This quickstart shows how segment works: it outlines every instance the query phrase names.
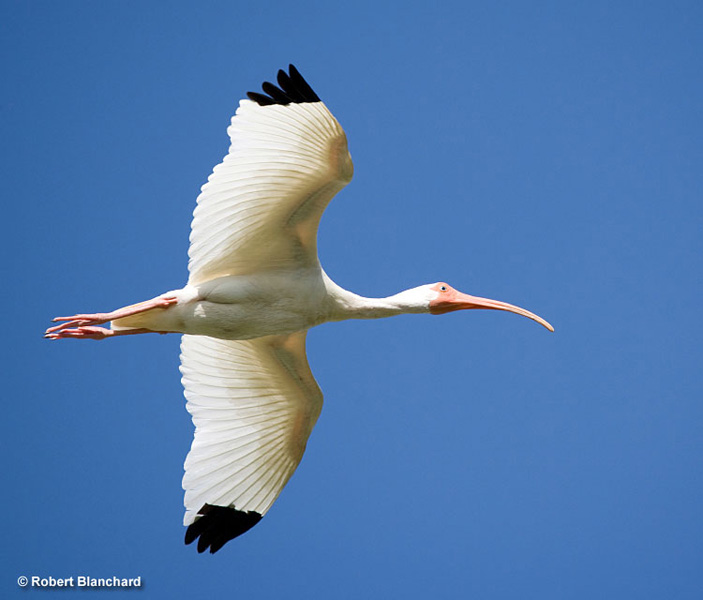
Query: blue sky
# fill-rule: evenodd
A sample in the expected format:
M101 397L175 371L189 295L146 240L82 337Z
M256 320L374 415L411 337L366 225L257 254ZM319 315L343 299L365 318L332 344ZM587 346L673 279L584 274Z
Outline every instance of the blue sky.
M703 138L703 10L698 2L536 2L358 3L132 2L3 2L0 9L2 164L6 216L3 303L5 412L2 597L38 593L16 586L19 575L142 577L147 597L330 598L700 598L703 593L703 380L701 349ZM481 311L324 325L309 335L309 359L327 400L299 470L263 522L212 557L183 545L181 476L192 433L178 375L178 336L147 336L95 342L45 342L40 336L52 316L112 309L184 285L190 217L200 186L227 149L226 127L239 99L292 61L345 127L356 169L354 181L330 205L320 228L320 257L329 275L345 288L373 297L444 279L462 291L520 304L553 322L555 334L514 315Z

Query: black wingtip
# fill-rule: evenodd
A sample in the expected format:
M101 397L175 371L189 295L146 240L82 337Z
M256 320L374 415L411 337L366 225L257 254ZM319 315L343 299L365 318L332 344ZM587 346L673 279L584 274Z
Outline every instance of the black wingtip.
M246 92L249 99L255 102L261 106L272 105L277 103L272 99L267 96L260 93L254 92Z
M248 531L261 520L262 515L254 511L243 511L230 507L217 506L206 504L198 511L198 518L187 528L185 536L185 544L188 545L198 539L197 550L200 554L209 548L211 553L215 553L229 541Z
M277 77L278 87L267 81L263 83L262 88L265 94L254 92L247 92L247 97L262 106L277 104L282 105L286 105L294 103L317 102L321 100L295 67L294 65L290 64L288 74L283 70L279 70Z

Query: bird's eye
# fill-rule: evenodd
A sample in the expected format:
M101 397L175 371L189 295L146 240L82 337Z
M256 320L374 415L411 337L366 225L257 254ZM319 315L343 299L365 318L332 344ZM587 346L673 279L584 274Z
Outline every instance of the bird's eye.
M447 286L445 285L441 285L440 287L440 291L443 291L441 292L447 291Z

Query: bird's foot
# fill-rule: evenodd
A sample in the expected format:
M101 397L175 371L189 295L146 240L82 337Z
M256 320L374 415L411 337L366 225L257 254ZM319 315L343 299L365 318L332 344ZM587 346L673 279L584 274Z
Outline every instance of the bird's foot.
M167 308L178 302L177 297L157 297L157 298L126 307L107 313L80 314L64 317L57 317L52 320L55 322L60 322L60 324L46 330L45 336L52 339L60 339L56 337L51 337L56 333L67 330L78 330L104 324L114 320L135 315L156 308ZM68 337L77 337L75 336L65 336Z
M65 328L51 333L47 332L43 337L54 340L59 339L86 339L101 340L110 337L147 333L151 333L151 330L141 328L137 329L115 330L94 326L81 326L73 328Z
M93 314L81 314L68 317L58 317L53 319L54 322L61 322L61 324L47 329L45 332L47 336L54 333L71 328L100 325L108 322L112 319L108 318L109 313L97 313Z
M48 339L89 339L100 340L115 335L115 331L101 327L91 326L82 326L69 328L68 326L65 328L51 328L56 331L48 330L44 337Z

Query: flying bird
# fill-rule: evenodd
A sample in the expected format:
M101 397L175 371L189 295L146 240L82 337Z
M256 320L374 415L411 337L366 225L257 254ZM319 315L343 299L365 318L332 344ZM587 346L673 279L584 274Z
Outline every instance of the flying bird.
M409 313L441 314L464 309L495 309L523 315L553 331L551 324L529 311L507 303L464 294L443 282L425 284L385 298L366 298L346 290L332 281L321 267L317 251L317 228L326 205L352 179L353 166L343 128L292 64L287 72L279 70L276 84L262 83L263 93L251 92L240 103L228 131L232 143L223 161L215 167L199 195L193 217L189 251L189 277L186 286L111 312L57 317L44 335L50 339L100 339L153 332L183 334L180 359L184 392L196 432L186 460L184 474L186 545L198 540L197 550L214 552L258 523L274 503L300 462L310 434L320 413L324 397L308 365L305 346L307 330L322 323L350 319L373 319Z

